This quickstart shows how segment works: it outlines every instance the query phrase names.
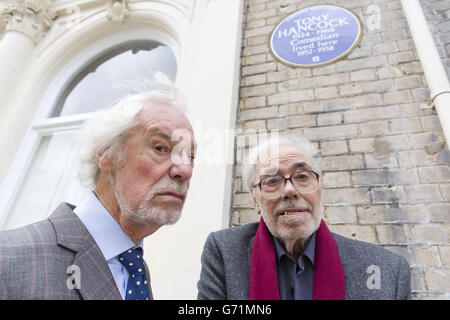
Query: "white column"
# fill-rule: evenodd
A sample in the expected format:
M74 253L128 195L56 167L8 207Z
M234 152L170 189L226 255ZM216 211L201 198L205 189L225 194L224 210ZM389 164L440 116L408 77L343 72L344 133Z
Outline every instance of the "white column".
M443 131L447 143L447 147L450 148L450 84L448 78L427 23L420 4L418 0L403 0L401 1L415 45L420 60L423 68L425 77L430 90L431 101L434 103Z
M17 80L21 74L22 68L26 61L34 46L33 40L24 34L16 31L10 31L8 30L4 36L0 43L0 101L3 101L0 106L0 119L5 117L5 114L11 106L3 104L8 100L9 95L14 92L18 85Z
M45 0L32 0L27 2L21 1L16 1L0 4L0 17L6 24L6 33L0 43L0 73L2 76L0 79L0 97L3 101L11 91L10 88L14 88L27 58L33 49L34 45L38 43L40 39L44 37L45 33L52 24L56 16L54 12L50 10Z
M49 9L46 0L31 0L27 1L16 1L0 4L0 18L6 25L5 34L0 42L0 149L3 153L0 157L0 182L2 181L17 149L17 143L13 143L14 138L17 134L17 130L23 122L21 120L25 111L19 106L14 103L14 98L20 95L20 89L28 59L32 54L36 44L44 37L56 17L55 13Z

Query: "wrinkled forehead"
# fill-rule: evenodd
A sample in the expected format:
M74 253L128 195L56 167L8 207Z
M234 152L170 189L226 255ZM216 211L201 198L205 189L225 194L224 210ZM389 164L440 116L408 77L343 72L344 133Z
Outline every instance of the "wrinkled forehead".
M148 132L157 131L161 132L163 131L170 136L177 137L183 137L192 141L194 141L194 133L190 122L183 112L169 103L157 101L147 101L141 111L137 115L136 117L144 131Z
M170 103L169 102L154 100L149 100L144 102L141 111L137 114L137 118L143 123L149 125L157 124L161 121L164 121L166 123L170 123L178 128L184 128L192 131L192 128L190 122L185 114L179 109Z
M299 168L304 168L314 170L314 166L312 160L300 150L294 146L282 145L275 149L265 150L259 155L255 165L255 171L256 175L270 175L289 172Z
M197 147L193 130L189 121L182 111L169 104L160 103L150 106L146 105L135 115L135 124L128 135L128 139L134 138L141 139L141 141L153 141L154 139L158 139L173 146L178 146L189 152L187 153L195 154Z

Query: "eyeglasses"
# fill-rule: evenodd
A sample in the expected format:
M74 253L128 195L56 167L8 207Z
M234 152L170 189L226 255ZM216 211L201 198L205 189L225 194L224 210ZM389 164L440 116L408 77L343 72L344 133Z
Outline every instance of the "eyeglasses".
M294 187L297 191L303 194L309 194L315 192L319 187L319 174L313 171L307 170L295 172L288 176L275 175L271 176L263 176L259 183L254 185L254 187L259 186L261 193L267 198L271 199L278 198L282 194L286 184L286 180L290 180Z

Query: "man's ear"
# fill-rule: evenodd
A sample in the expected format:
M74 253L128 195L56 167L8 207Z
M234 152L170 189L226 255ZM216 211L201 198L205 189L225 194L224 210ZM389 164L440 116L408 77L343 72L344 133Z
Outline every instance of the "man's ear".
M112 158L110 157L109 153L105 152L109 149L109 147L99 152L97 152L95 157L95 161L97 165L100 169L102 171L110 171L114 169L114 162Z
M256 195L255 197L254 191L256 194L256 190L255 189L251 189L250 191L253 201L255 208L256 211L258 215L261 213L260 207L259 206L256 200Z

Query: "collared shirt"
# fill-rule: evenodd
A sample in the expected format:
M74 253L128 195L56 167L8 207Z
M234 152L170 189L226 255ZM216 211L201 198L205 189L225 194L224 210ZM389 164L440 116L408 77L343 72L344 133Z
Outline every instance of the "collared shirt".
M90 192L74 210L74 213L78 216L89 232L97 244L103 254L112 274L118 289L123 299L125 299L127 285L129 276L128 272L119 261L118 255L129 249L133 249L137 247L143 248L143 242L136 245L129 237L117 222L105 208L93 192Z
M297 261L284 250L276 237L273 237L276 251L277 261L277 269L280 291L280 296L282 300L312 300L314 283L315 259L315 245L316 233L314 232L302 255L298 259Z

